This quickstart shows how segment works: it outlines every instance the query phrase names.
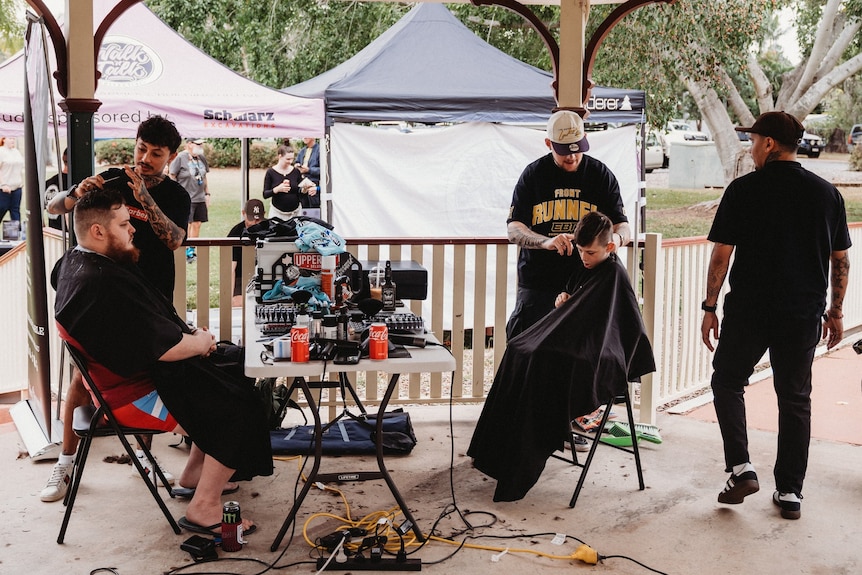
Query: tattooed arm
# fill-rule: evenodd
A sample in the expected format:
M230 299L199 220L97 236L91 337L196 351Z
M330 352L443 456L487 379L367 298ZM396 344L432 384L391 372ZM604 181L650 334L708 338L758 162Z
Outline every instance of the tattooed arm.
M704 304L708 306L717 305L719 293L723 284L728 271L730 259L734 249L734 245L715 243L708 268L707 287L707 292ZM719 333L719 324L717 316L714 312L705 312L701 327L703 343L707 346L710 351L715 350L709 335L718 339Z
M512 221L507 224L507 230L508 240L512 243L524 248L531 249L544 249L554 251L561 255L571 255L574 251L573 234L562 234L552 237L545 236L533 231L521 222L516 221Z
M163 180L165 176L148 176L143 178L127 166L126 173L132 179L130 185L136 199L147 213L149 223L157 237L172 251L180 247L185 238L185 231L164 214L150 194L146 185L153 187Z
M830 276L830 287L831 297L830 306L824 318L823 336L828 337L827 346L830 349L839 343L843 337L843 301L848 284L850 263L848 254L846 250L832 252L830 256L831 271Z

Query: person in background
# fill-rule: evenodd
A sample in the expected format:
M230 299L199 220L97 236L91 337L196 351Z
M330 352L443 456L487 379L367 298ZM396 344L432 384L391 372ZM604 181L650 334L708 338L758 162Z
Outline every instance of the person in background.
M226 237L242 237L244 231L251 226L260 223L264 220L265 207L262 201L258 199L249 199L242 210L243 220L231 228ZM234 246L232 256L232 307L242 307L243 287L241 276L242 272L242 248L238 246Z
M184 150L178 153L175 159L170 163L169 172L170 177L180 183L190 196L191 206L188 221L188 238L194 238L200 237L201 224L208 221L208 208L210 201L207 176L209 169L203 150L204 139L187 139ZM190 246L185 249L188 263L194 262L196 258L195 248Z
M3 220L7 212L9 212L11 221L20 221L20 207L22 196L24 159L17 147L17 143L15 137L0 137L0 220Z
M45 204L46 210L49 203L56 195L62 191L68 190L69 185L68 164L68 147L62 152L62 167L60 171L45 182ZM53 214L48 212L48 227L62 231L63 227L64 216L60 214Z
M300 151L297 157L296 167L304 177L313 182L314 186L309 186L302 188L301 202L304 208L320 208L320 202L319 188L320 184L320 162L319 145L315 138L303 138L304 147Z
M276 218L287 220L301 212L299 183L302 179L302 175L299 169L294 166L295 154L294 150L286 145L280 145L277 150L277 163L272 167L267 169L264 177L263 192L264 199L271 199L269 218Z
M185 238L191 199L182 186L165 175L165 169L174 158L182 141L181 136L172 122L161 116L152 116L139 125L134 150L135 173L140 175L140 183L132 190L123 179L112 181L109 185L118 187L131 216L131 225L135 228L134 243L140 253L137 264L143 274L168 300L172 302L175 276L174 251L180 247ZM47 484L40 494L41 501L52 502L63 498L69 485L78 439L72 429L74 408L90 403L90 397L84 386L81 374L74 368L64 405L62 450ZM54 214L64 214L72 211L79 199L88 193L105 187L107 179L117 178L122 170L112 169L101 174L89 177L65 191L57 193L48 205L47 212ZM148 462L141 449L137 454L145 468L150 470L151 478L156 478L153 465L159 465L158 461ZM174 480L173 474L165 472L166 477L171 484Z
M833 185L803 168L796 160L797 144L804 132L801 122L784 111L763 113L750 128L735 128L751 135L755 171L733 180L724 192L707 239L714 243L707 275L707 293L703 302L702 341L710 351L714 349L711 336L719 340L713 361L712 386L715 410L723 439L725 471L731 473L717 500L724 504L740 504L748 496L759 491L758 478L749 454L744 393L755 366L767 350L773 371L778 410L778 448L773 471L776 489L771 497L784 519L800 519L803 482L807 471L811 424L812 364L818 340L828 336L827 349L839 344L843 335L843 301L848 284L850 240L843 197ZM729 269L731 290L725 295L720 336L717 312L719 294Z
M79 245L70 249L58 262L52 274L52 283L56 289L55 317L61 337L87 357L90 374L121 425L178 433L192 438L191 450L180 481L194 490L185 515L178 523L190 532L218 535L222 516L222 494L229 480L245 480L273 474L272 454L267 423L260 416L260 401L253 384L236 378L205 359L216 349L216 339L208 330L191 328L176 312L172 303L147 280L135 264L139 251L132 242L135 231L120 191L114 187L90 192L76 204L73 221ZM132 186L141 187L141 176L126 167ZM245 517L243 523L245 533L252 533L255 525ZM114 313L123 321L105 321Z

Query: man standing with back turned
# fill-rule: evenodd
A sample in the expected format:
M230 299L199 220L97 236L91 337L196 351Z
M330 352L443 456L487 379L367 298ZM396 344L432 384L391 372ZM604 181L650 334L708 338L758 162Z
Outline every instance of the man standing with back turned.
M725 191L708 237L714 244L708 272L702 331L703 343L713 351L711 336L719 339L718 298L734 250L735 256L729 279L730 290L725 297L720 338L713 362L712 386L716 413L723 439L726 471L732 473L718 499L720 503L737 504L760 489L757 476L749 457L744 392L756 364L768 349L778 401L778 445L774 473L776 488L772 498L784 519L798 519L801 515L802 488L807 466L810 437L812 365L816 345L822 336L828 336L827 347L832 349L843 337L843 301L848 282L850 241L843 198L834 186L803 168L796 160L797 141L803 135L803 126L796 118L782 111L763 113L751 128L736 128L751 135L755 171L734 180ZM830 288L830 302L826 310L827 284Z

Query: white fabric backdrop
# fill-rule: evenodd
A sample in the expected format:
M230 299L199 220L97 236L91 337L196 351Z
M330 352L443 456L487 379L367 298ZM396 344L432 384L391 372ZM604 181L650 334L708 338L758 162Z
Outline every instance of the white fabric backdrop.
M340 123L331 127L332 200L334 205L332 222L340 235L348 237L505 237L507 215L515 183L525 166L548 151L544 143L545 131L522 127L483 123L470 123L416 130L411 133ZM628 126L619 129L589 133L590 155L604 162L619 180L628 216L631 221L637 203L638 187L636 127Z
M440 238L453 237L470 238L505 237L507 215L515 183L526 165L547 152L544 130L498 124L472 123L416 130L410 133L336 122L331 129L331 147L333 223L337 232L345 238ZM629 221L633 221L638 199L638 169L635 125L589 134L590 155L604 162L618 178ZM472 251L467 251L465 326L471 326L473 309L474 259ZM452 247L447 245L444 327L450 329L452 313ZM507 264L508 276L507 311L513 310L516 282L515 249L511 249ZM493 284L486 289L486 326L493 325L494 301ZM425 262L431 262L431 250L427 247L424 253ZM491 270L496 265L491 253L488 265ZM426 305L423 314L427 321L430 312ZM429 286L432 280L430 265L426 264L429 274Z

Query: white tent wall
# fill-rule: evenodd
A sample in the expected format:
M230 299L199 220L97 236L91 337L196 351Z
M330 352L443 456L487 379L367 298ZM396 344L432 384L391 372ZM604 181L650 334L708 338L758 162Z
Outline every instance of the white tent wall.
M549 151L544 143L545 131L517 126L481 123L470 123L416 130L410 133L336 122L330 129L333 223L337 232L346 238L498 238L506 236L506 220L514 186L524 166ZM590 155L604 162L617 176L628 217L632 221L639 202L639 164L635 125L588 134ZM473 252L467 252L466 326L472 322L474 270ZM515 250L511 250L512 255L507 263L509 291L506 311L513 310L516 280ZM448 330L451 326L452 289L445 289L444 325ZM486 294L486 325L493 325L494 293L490 285ZM452 285L452 257L446 257L445 273L447 285ZM424 259L431 260L430 248L426 248ZM492 269L496 264L491 255L488 265Z

